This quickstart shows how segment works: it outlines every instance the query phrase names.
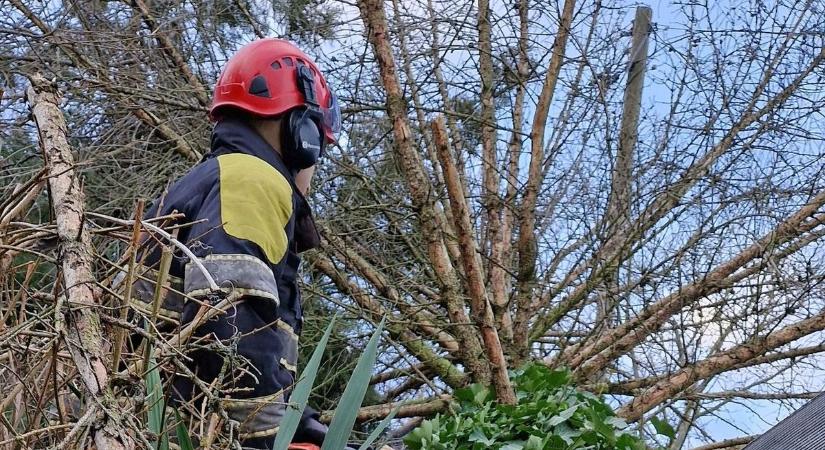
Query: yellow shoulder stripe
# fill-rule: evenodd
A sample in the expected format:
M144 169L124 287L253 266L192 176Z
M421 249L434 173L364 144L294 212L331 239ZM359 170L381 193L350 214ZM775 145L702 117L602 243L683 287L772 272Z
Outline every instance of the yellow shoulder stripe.
M251 241L261 247L270 263L278 263L286 253L287 243L285 228L292 214L292 188L284 176L266 162L256 157L243 154L226 154L218 157L220 181L221 220L227 234L237 238Z

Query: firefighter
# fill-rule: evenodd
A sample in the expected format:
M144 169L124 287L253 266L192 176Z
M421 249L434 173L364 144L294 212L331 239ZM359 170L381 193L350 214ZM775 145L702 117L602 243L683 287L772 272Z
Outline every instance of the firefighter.
M149 209L147 218L180 212L178 240L187 244L223 292L242 295L231 310L199 325L190 341L195 349L188 351L187 370L198 379L178 373L173 380L173 394L180 403L205 399L202 387L221 383L217 397L230 419L239 423L239 439L244 448L271 448L288 400L290 386L295 382L299 337L302 324L301 295L297 279L301 252L316 247L320 241L306 197L316 162L335 141L341 124L337 98L314 62L293 44L280 39L260 39L241 48L227 63L215 87L209 115L215 124L211 139L211 150L196 167L173 184ZM161 331L189 325L203 304L216 301L215 292L210 289L202 270L182 255L175 254L169 270L171 286L159 312ZM322 443L326 432L315 411L307 408L293 442ZM139 308L148 308L155 288L149 275L133 285ZM156 269L161 251L152 247L142 263Z

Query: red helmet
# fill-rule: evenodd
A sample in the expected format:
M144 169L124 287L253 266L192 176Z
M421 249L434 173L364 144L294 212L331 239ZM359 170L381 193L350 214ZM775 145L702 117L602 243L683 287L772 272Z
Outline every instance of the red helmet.
M335 142L337 133L340 129L340 112L337 99L320 71L312 60L299 49L288 41L271 38L267 38L254 41L242 47L226 64L215 86L213 101L208 113L212 120L220 120L222 108L229 107L236 108L258 116L267 117L278 116L294 108L302 106L317 107L323 115L322 127L328 143ZM307 86L302 86L303 78L299 79L299 66L307 66L314 77L314 86L307 91Z

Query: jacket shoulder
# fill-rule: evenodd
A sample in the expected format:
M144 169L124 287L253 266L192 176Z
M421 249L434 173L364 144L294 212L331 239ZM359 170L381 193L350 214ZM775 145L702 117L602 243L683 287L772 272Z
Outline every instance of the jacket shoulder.
M284 175L264 160L247 154L233 153L216 157L219 170L220 200L220 218L226 233L236 238L252 241L262 249L270 263L277 264L284 256L288 248L287 235L285 229L293 214L293 187Z

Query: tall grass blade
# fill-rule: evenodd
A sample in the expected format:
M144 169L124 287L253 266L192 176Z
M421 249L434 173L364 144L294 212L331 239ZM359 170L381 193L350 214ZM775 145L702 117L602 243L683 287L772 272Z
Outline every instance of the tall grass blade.
M174 409L175 416L176 422L176 428L175 426L179 447L180 445L181 450L195 450L194 446L189 436L187 427L181 419L180 415L177 409Z
M149 406L148 417L148 424L149 430L159 439L153 443L156 450L169 450L168 436L164 430L164 423L165 403L163 389L158 366L156 363L154 356L150 356L147 365L149 369L146 375L147 401ZM152 346L147 343L148 348ZM149 354L152 354L151 349Z
M391 421L395 416L399 410L400 406L394 409L389 415L384 418L361 445L358 450L367 450L369 447L380 435L389 425Z
M373 334L359 359L351 377L345 389L338 406L336 409L321 450L341 450L345 448L347 441L351 434L356 418L369 384L377 357L378 342L384 327L383 319Z
M288 447L296 431L307 403L312 388L330 335L333 329L337 317L333 317L323 336L316 346L311 357L298 380L290 397L290 401L285 414L282 420L273 446L273 450L287 450Z

